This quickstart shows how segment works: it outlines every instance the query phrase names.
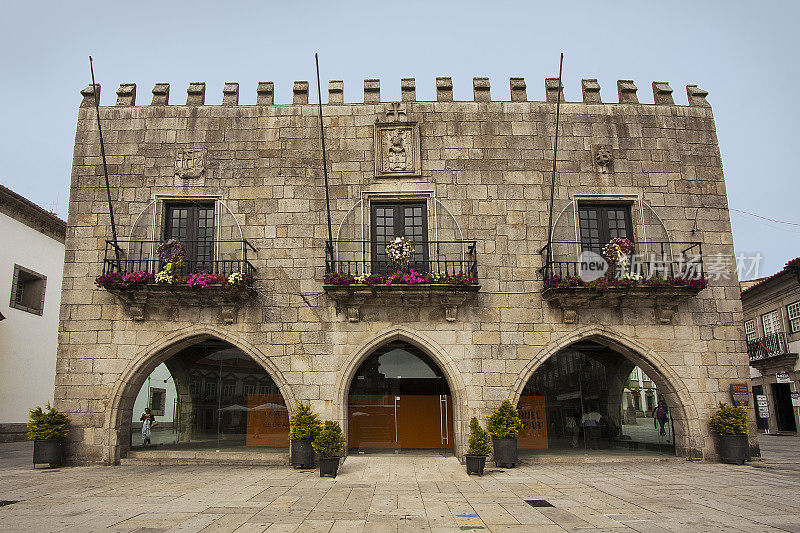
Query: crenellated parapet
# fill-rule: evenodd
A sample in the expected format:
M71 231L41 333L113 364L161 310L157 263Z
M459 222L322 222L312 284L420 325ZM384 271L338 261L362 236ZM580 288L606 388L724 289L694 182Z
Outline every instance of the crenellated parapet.
M649 104L639 100L634 80L618 80L617 85L618 102L602 102L601 89L597 79L582 79L581 84L582 104ZM653 81L652 88L654 105L674 106L673 90L667 81ZM490 78L476 76L473 80L473 102L492 102ZM381 102L380 79L365 79L363 87L363 98L361 102L347 102L354 103L377 104ZM186 106L205 106L206 82L191 82L187 89ZM555 103L559 100L564 103L569 103L564 98L564 84L559 85L557 78L545 78L545 103ZM117 91L116 107L136 106L136 83L122 83ZM453 81L451 77L437 77L435 81L436 102L453 102ZM528 102L527 87L524 77L511 77L510 82L510 102ZM711 107L706 99L708 92L695 85L686 85L688 107ZM275 105L273 82L258 82L256 105L263 106ZM292 88L292 105L307 105L309 101L309 81L295 81ZM239 83L226 81L223 88L222 106L239 106ZM327 104L344 104L344 80L329 80ZM170 84L158 83L153 88L151 106L169 105ZM402 78L401 83L401 102L416 102L416 78ZM81 91L83 98L81 107L94 106L94 89L89 86ZM96 87L99 95L99 83Z

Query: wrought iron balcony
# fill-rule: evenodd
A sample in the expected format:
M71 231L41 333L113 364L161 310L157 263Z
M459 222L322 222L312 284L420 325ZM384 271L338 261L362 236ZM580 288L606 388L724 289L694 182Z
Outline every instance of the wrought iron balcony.
M649 241L635 243L629 267L630 273L645 279L657 277L668 279L680 278L695 279L705 277L702 255L702 242ZM539 270L543 280L547 281L553 277L579 277L581 273L581 254L585 251L591 251L601 255L602 246L596 249L590 249L576 241L553 241L550 246L545 246L539 251L543 258L543 267Z
M214 240L212 241L180 241L186 248L186 255L182 265L177 272L184 275L204 271L217 276L229 275L237 272L245 276L253 277L256 269L248 259L248 251L255 252L255 248L246 240ZM139 240L117 241L121 259L117 260L113 241L106 241L102 273L143 271L155 275L164 267L164 263L159 259L157 250L162 241Z
M775 356L785 355L789 353L789 344L785 332L779 332L768 335L747 341L747 351L751 362Z
M430 241L415 244L414 258L409 265L409 268L418 272L435 274L442 273L449 276L463 275L473 278L477 277L476 241L456 240L452 241ZM385 251L386 243L374 241L350 240L338 240L333 242L327 241L326 272L357 276L365 274L388 274L398 271L398 266L387 259Z

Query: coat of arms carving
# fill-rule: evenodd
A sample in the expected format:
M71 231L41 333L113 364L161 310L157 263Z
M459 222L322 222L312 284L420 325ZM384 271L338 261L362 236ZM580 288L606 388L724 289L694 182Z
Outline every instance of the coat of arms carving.
M375 124L375 160L377 177L390 177L419 176L421 172L420 163L420 141L418 123L409 121L404 106L398 103L392 103L387 106L385 114Z
M176 154L175 169L175 175L182 178L199 178L205 169L206 159L206 153L205 149L179 149Z

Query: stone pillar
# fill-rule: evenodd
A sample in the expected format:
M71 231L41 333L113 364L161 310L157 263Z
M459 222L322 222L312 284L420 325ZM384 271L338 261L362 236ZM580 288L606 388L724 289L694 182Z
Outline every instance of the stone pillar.
M691 106L710 107L710 105L707 101L706 98L709 93L705 90L701 89L696 85L688 85L686 86L689 105Z
M153 96L152 98L151 105L169 105L169 91L170 87L168 83L156 83L152 91Z
M125 83L120 85L119 89L117 91L117 97L116 106L135 106L136 94L136 83Z
M343 103L343 80L330 80L328 88L328 104L339 104Z
M618 80L617 84L619 103L639 103L637 95L637 89L633 81L634 80Z
M204 105L205 92L206 86L205 82L191 82L187 90L187 95L186 106L197 106Z
M273 82L269 81L267 82L259 82L257 88L257 105L274 105L274 86Z
M403 78L401 81L401 101L416 101L415 78Z
M239 99L239 84L236 82L226 82L223 88L223 97L222 106L234 106L238 105Z
M582 79L582 98L584 103L602 103L600 91L600 86L597 79Z
M486 102L491 101L490 86L490 81L488 77L474 77L473 80L473 85L474 101L479 102Z
M654 82L652 84L654 99L654 104L667 105L674 105L674 100L672 94L673 90L667 82Z
M527 101L526 84L525 80L521 76L516 78L510 78L510 85L511 101L514 102Z
M380 103L380 79L364 79L364 103Z
M558 78L545 78L546 100L548 102L557 103L560 94L560 101L563 102L565 101L563 95L563 82L559 89L559 82Z
M436 83L437 101L444 102L453 102L452 82L452 78L448 77L436 77Z
M100 84L95 84L94 86L90 85L80 91L83 98L80 104L80 108L89 107L95 107L95 100L94 96L96 87L97 93L97 98L99 102L101 88Z
M308 104L309 92L309 83L306 81L295 81L293 88L293 104Z

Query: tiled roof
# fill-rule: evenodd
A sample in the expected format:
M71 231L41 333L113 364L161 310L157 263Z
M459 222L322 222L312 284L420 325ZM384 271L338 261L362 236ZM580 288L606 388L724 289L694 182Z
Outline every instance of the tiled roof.
M754 283L742 289L741 293L744 294L749 291L756 287L762 286L762 285L771 280L776 278L781 275L796 270L794 269L800 268L800 256L787 262L782 270L770 276L765 277L758 280ZM744 283L749 283L747 282L741 282Z

